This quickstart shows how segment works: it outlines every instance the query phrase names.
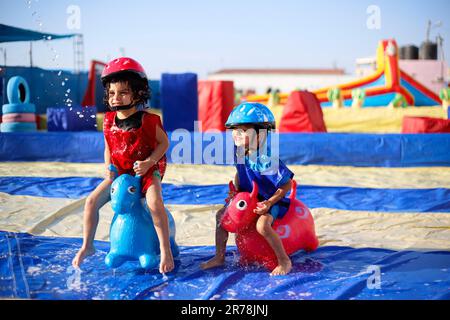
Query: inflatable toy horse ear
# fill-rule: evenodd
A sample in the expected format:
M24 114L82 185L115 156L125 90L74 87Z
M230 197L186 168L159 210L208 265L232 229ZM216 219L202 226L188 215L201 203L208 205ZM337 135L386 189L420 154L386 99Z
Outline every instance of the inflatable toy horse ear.
M110 237L111 247L109 252L105 258L105 262L108 267L116 268L123 264L124 262L138 260L142 268L149 269L156 267L160 260L158 256L160 252L159 246L159 242L148 207L144 201L141 201L142 196L141 191L141 177L124 174L115 178L111 186L111 203L114 215L110 229ZM174 220L170 212L166 209L169 220L169 233L172 252L175 258L179 252L175 239L175 225ZM117 173L117 169L110 164L110 170Z
M253 263L259 263L271 270L277 266L277 259L273 250L263 236L258 233L256 229L256 223L258 215L253 212L258 201L258 188L255 182L253 182L253 188L251 193L245 192L238 193L229 203L221 220L221 226L226 230L236 234L236 243L240 256L240 263L246 265ZM300 200L296 199L296 181L292 180L289 209L283 218L275 220L272 226L279 235L285 250L288 255L292 254L302 249L309 251L315 250L318 246L318 241L315 231L314 220L309 210ZM230 190L235 187L230 182Z

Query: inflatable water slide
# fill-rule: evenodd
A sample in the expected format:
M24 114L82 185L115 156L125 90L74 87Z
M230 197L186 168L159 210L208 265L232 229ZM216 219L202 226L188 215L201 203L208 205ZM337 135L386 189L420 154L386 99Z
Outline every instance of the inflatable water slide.
M377 51L377 57L376 61L377 69L373 74L364 78L355 81L313 91L316 95L320 102L322 107L331 106L328 95L329 89L340 88L344 106L351 106L352 102L352 92L356 89L363 89L365 96L364 106L376 107L379 106L386 106L393 101L398 94L402 95L409 106L433 106L441 104L441 100L439 96L419 82L415 80L412 76L400 69L399 64L399 52L397 44L394 39L380 41ZM260 95L247 97L248 101L267 103L269 99L269 95ZM289 95L287 92L280 95L280 104L285 104Z

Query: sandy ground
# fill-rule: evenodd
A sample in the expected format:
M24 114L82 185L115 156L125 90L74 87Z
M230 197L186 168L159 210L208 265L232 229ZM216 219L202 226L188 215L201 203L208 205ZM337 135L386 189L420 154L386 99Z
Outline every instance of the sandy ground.
M349 211L326 208L312 209L321 245L331 245L360 247L373 247L394 249L439 250L450 250L450 213L390 213ZM85 199L68 199L16 196L0 193L0 230L31 233L36 235L74 237L82 237L82 218ZM450 187L450 168L370 168L307 166L290 166L300 184L309 185L390 188L423 188ZM214 245L215 213L221 205L166 205L175 218L177 233L177 240L180 245ZM72 176L102 176L103 164L47 163L0 163L0 176L40 176L49 177ZM176 184L224 184L234 175L234 167L186 165L169 165L165 182ZM108 203L100 211L100 220L96 235L97 240L108 240L109 228L113 215L111 207ZM234 237L230 236L229 244L234 244Z

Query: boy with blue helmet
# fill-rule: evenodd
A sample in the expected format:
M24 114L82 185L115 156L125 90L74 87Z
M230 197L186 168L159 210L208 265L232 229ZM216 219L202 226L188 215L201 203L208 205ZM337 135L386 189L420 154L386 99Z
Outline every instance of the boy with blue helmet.
M272 113L265 105L258 103L249 103L245 102L236 107L231 113L226 123L226 127L232 130L233 139L237 148L236 157L236 165L235 186L238 191L252 192L252 181L258 185L258 195L259 201L254 212L259 215L256 226L257 231L266 239L274 251L278 261L277 267L272 271L270 275L283 275L290 272L292 264L284 249L280 238L272 227L274 219L281 219L289 209L290 200L284 196L290 189L294 174L289 170L279 158L272 157L270 142L270 130L275 129L275 119ZM228 204L235 194L231 190L226 200L227 204L216 213L216 253L214 257L200 266L205 269L223 265L225 260L226 245L228 238L228 233L220 224L221 218ZM239 150L244 151L239 154Z

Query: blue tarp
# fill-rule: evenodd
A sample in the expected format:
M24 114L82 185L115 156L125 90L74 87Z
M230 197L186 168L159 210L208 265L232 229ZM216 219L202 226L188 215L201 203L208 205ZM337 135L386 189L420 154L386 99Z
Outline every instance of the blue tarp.
M198 117L198 100L197 75L193 73L173 74L163 73L161 79L160 88L161 98L161 105L163 116L163 123L166 130L170 131L182 128L190 131L194 131L194 121L197 121Z
M155 270L144 272L135 262L128 262L119 268L112 270L107 268L103 261L110 247L107 242L95 242L97 253L86 260L82 266L82 271L77 273L71 266L71 261L81 245L81 239L43 237L0 231L0 298L51 299L136 299L140 300L213 299L305 300L320 299L450 299L450 252L438 251L430 252L398 251L370 248L355 249L348 247L322 247L310 254L300 251L292 256L293 270L288 276L271 277L266 270L255 266L244 269L237 264L237 252L235 247L229 247L225 267L202 271L199 265L213 256L215 248L208 246L180 247L181 254L175 261L175 270L164 277Z
M311 165L333 165L367 167L410 167L433 166L450 166L450 134L347 134L333 133L297 134L279 134L280 150L280 157L286 164ZM104 142L103 132L63 133L51 133L0 133L0 161L51 161L74 162L103 162ZM167 153L169 163L180 163L180 150L184 144L188 147L184 151L192 154L186 158L193 163L208 163L207 157L203 156L213 145L223 153L217 156L218 162L227 163L227 155L225 151L233 149L232 141L224 133L204 135L200 133L192 134L185 132L186 138L175 133L169 133L170 146ZM198 154L200 161L195 161ZM231 146L226 141L231 141Z
M70 38L76 36L76 34L72 34L58 35L54 34L46 33L10 26L4 24L0 24L0 43L5 42L31 41L48 40L53 40L57 39Z
M306 186L300 185L298 191L297 198L301 200L310 208L331 208L344 210L392 212L450 212L450 189L441 188L429 189L385 189L340 187ZM0 177L0 192L16 195L24 195L57 198L70 198L75 199L87 196L103 180L99 178L72 177L56 178L25 177ZM224 204L224 200L228 194L228 184L214 185L175 185L163 183L163 197L166 204L200 205L207 205Z

